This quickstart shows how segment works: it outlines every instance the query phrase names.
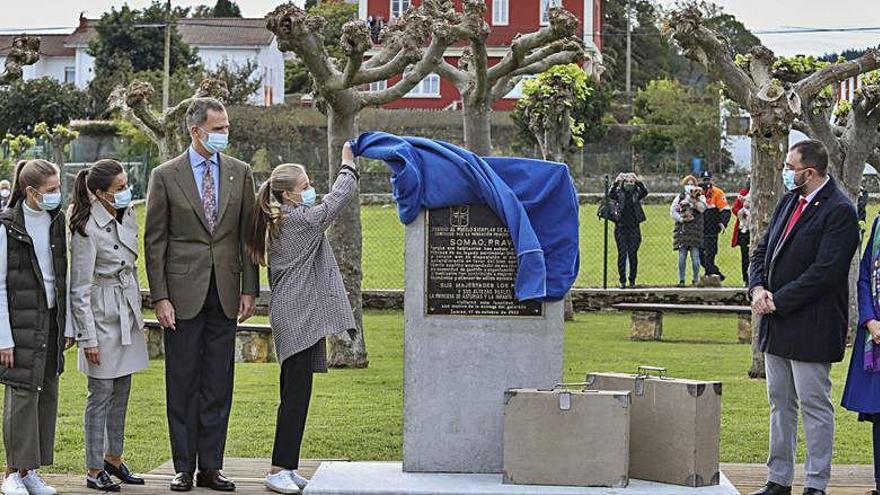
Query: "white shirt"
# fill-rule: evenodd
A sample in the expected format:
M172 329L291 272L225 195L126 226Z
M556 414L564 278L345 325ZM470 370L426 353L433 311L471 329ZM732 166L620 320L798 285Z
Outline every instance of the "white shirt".
M37 259L42 275L47 302L50 309L55 307L55 278L51 247L49 242L51 218L48 212L32 210L24 203L23 208L26 231L32 240ZM14 347L8 307L7 273L8 269L7 232L5 225L0 225L0 349L6 349Z
M817 189L812 192L807 196L802 196L799 198L806 200L806 204L804 209L806 209L818 194L825 186L830 181L830 176L826 176L825 181Z

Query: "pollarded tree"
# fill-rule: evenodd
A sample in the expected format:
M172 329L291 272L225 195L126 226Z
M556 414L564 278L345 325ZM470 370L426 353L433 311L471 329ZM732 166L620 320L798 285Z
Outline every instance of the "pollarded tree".
M160 113L155 112L150 103L154 90L151 84L136 80L127 86L119 86L113 91L108 99L109 109L119 111L123 117L145 133L156 145L159 151L159 161L163 162L168 160L185 149L184 135L181 125L188 106L194 99L202 97L214 97L223 101L229 96L224 81L206 78L202 82L192 97L185 99Z
M17 80L21 80L23 73L23 67L34 64L39 60L40 38L36 36L31 36L23 35L14 37L10 50L6 57L5 64L5 70L0 76L0 85L5 85Z
M358 134L358 114L366 107L382 105L403 97L439 64L447 47L483 27L481 0L465 0L464 10L456 13L452 0L425 0L418 6L411 8L382 31L382 46L378 53L365 60L366 51L372 46L368 25L360 20L343 25L340 45L345 56L343 60L334 59L328 54L324 41L325 19L311 14L291 3L280 6L267 16L267 26L277 36L280 50L294 52L310 72L319 106L328 116L328 139L329 177L336 177L341 163L341 150L344 143ZM329 338L330 348L328 363L334 367L365 367L368 363L365 343L363 339L361 277L361 226L359 201L354 201L340 215L328 234L346 286L357 326L357 331ZM398 82L378 92L364 89L371 83L391 79L398 75L403 75Z
M492 103L508 94L525 76L541 73L556 65L568 64L583 61L585 54L582 41L576 36L578 20L574 15L560 7L551 8L549 12L549 25L529 34L517 35L504 57L496 64L489 67L486 43L489 33L489 27L482 17L486 7L484 2L468 0L465 7L479 12L481 22L468 35L469 44L464 50L457 67L443 60L437 69L438 74L455 85L462 98L465 147L480 155L490 155L492 150L491 131Z
M686 6L672 13L668 21L673 37L683 49L686 56L702 64L724 83L727 95L751 115L752 170L751 175L752 217L751 229L753 238L758 239L763 237L776 204L781 196L782 188L779 176L788 148L788 136L795 121L802 116L802 102L815 97L827 86L880 66L880 58L874 50L855 60L829 65L795 81L778 77L774 70L777 59L771 50L762 45L754 46L747 57L736 59L728 41L721 35L707 27L699 9L693 6ZM757 329L761 318L753 318L753 356L749 377L764 377L763 353L758 349Z

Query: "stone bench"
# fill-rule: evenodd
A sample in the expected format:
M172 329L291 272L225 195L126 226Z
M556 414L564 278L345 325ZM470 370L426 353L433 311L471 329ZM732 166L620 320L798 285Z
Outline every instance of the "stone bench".
M261 363L277 361L270 325L256 324L238 324L236 338L235 361L246 363ZM145 320L145 332L150 359L160 359L164 357L164 330L157 320Z
M663 328L662 319L664 313L692 314L696 313L733 314L738 315L737 330L738 343L751 343L752 330L751 325L751 318L752 312L750 306L730 305L671 304L631 303L621 303L612 305L617 310L632 312L630 340L638 341L661 340Z

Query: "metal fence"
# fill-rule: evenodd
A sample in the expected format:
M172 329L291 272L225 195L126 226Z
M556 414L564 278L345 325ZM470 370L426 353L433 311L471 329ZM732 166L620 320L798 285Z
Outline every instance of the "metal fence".
M399 222L394 204L368 204L363 200L362 213L363 245L363 287L369 289L403 289L404 239L404 227ZM642 203L647 219L640 227L641 242L637 252L638 268L635 280L638 287L673 287L679 284L678 262L680 254L673 249L673 221L670 215L671 196ZM580 204L579 217L580 270L574 287L593 288L615 288L619 286L618 257L618 245L615 238L615 225L597 217L598 203ZM741 249L731 246L734 223L733 218L727 229L718 236L716 264L725 276L723 287L742 287L744 283L741 266ZM686 265L685 285L692 285L692 266L688 257ZM625 282L629 285L629 271Z

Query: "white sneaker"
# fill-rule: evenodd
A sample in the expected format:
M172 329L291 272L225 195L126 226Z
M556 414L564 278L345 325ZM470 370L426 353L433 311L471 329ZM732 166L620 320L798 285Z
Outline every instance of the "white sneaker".
M18 472L16 471L7 476L4 480L0 489L4 495L29 495L29 492L23 483Z
M294 481L291 475L292 472L287 470L283 470L273 474L267 474L265 481L266 487L275 492L283 494L301 494L301 489Z
M309 482L309 481L298 474L295 470L289 471L291 478L294 482L301 490L305 489Z
M51 486L45 483L35 470L29 470L27 476L22 479L22 483L26 488L29 495L57 495L57 490Z

